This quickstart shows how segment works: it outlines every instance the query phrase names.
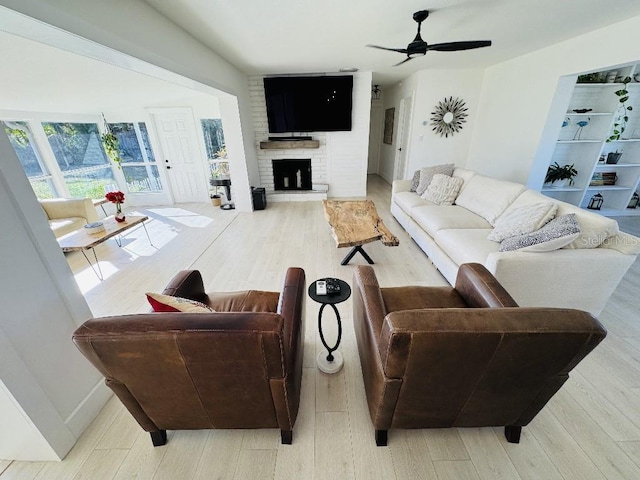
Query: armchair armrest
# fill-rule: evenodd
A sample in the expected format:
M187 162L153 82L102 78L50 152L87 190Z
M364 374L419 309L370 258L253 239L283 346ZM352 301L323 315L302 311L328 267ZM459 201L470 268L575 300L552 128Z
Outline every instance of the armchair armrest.
M468 263L460 265L457 275L455 285L455 289L462 298L468 307L479 308L515 307L519 306L504 288L496 279L483 265L475 263Z
M171 280L162 292L165 295L169 295L178 297L187 298L191 300L202 301L206 298L202 276L198 270L184 270L177 273Z
M302 345L302 335L304 335L304 302L306 297L305 293L305 273L303 269L294 267L287 269L279 300L277 312L284 318L284 324L283 333L285 341L285 356L288 368L292 368L296 362L296 358L300 356L300 364L301 362L301 353L302 348L298 349L298 345Z

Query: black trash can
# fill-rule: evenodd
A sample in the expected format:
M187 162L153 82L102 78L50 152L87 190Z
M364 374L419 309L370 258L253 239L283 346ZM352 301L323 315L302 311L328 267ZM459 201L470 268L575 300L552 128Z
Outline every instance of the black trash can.
M252 192L253 204L254 210L264 210L267 204L266 197L266 192L265 188L259 187L252 187Z

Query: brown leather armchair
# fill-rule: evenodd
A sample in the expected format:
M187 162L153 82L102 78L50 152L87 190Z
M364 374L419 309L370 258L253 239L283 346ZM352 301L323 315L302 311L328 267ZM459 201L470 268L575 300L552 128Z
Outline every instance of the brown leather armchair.
M73 340L79 349L106 378L106 383L115 393L144 430L150 432L154 446L166 444L166 430L229 428L280 428L282 444L292 443L292 431L298 412L301 385L304 329L305 274L301 268L288 268L281 292L248 291L224 293L205 293L202 278L198 271L181 271L162 293L204 302L214 308L216 313L156 313L125 315L88 320L74 332Z
M493 276L480 264L460 265L455 287L427 287L415 286L380 288L372 266L357 266L354 272L353 319L369 410L378 446L387 445L387 431L392 428L421 428L505 426L505 436L509 442L518 444L522 427L528 424L567 380L570 372L606 335L606 330L591 314L578 310L554 308L520 308Z

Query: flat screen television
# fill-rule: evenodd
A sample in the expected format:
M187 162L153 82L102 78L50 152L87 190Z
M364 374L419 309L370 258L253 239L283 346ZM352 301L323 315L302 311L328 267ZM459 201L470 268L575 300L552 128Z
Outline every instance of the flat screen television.
M269 133L275 133L325 131L350 131L352 126L352 100L353 76L296 76L292 77L264 77L264 83Z

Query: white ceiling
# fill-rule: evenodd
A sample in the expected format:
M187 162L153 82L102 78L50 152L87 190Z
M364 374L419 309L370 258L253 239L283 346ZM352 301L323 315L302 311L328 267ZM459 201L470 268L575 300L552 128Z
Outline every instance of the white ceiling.
M341 68L354 67L374 73L374 83L385 85L398 81L420 69L484 67L640 14L640 0L616 0L614 9L611 0L430 0L424 3L413 0L280 0L144 0L247 74L267 74L335 72ZM184 99L203 96L196 91L6 33L0 31L0 109L51 112L94 113L105 109L105 98L111 111L182 104ZM422 36L429 43L468 40L493 40L492 47L460 52L433 52L397 67L391 66L404 58L402 54L367 48L368 43L403 48L415 37L416 25L411 15L420 8L432 11L422 28Z
M398 81L421 69L485 67L640 14L640 0L501 0L290 0L144 0L243 71L252 74L335 72L341 68L352 67L374 72L374 82L384 85ZM402 54L367 48L366 43L403 49L415 37L416 27L411 15L420 9L432 12L422 27L422 37L428 43L470 40L492 40L492 47L460 52L430 52L399 67L391 67L404 58Z

